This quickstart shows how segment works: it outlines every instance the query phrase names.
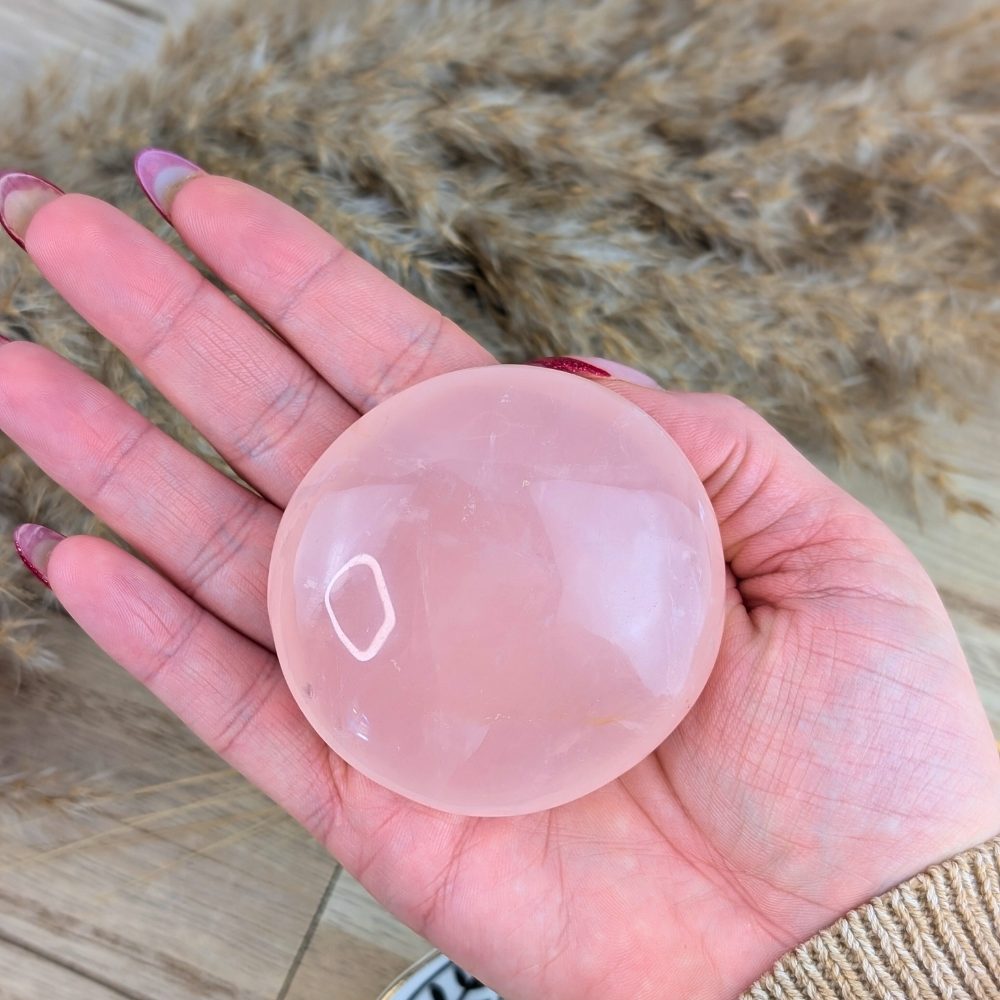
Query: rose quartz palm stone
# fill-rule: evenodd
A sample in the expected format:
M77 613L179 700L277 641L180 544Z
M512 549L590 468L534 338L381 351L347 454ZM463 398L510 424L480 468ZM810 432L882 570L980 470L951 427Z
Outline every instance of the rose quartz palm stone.
M445 374L411 387L366 413L333 443L302 480L281 520L270 566L268 604L278 656L291 691L311 725L342 758L365 775L411 799L449 812L483 816L527 813L563 804L598 788L629 770L659 745L689 710L708 678L721 640L725 568L718 526L703 486L678 446L652 418L611 389L575 375L531 366L498 365Z

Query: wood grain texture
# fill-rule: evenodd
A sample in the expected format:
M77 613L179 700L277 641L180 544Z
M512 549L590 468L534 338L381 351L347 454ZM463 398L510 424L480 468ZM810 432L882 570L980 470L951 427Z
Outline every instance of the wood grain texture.
M214 755L144 689L67 622L67 669L0 695L0 938L145 1000L228 998L273 1000L283 984L336 863L280 809Z
M49 66L70 64L80 75L81 85L90 80L107 79L155 53L165 30L179 24L197 9L197 0L1 0L0 5L0 95L13 97L24 83L36 78Z
M0 1000L106 1000L122 1000L123 994L87 977L55 964L21 948L0 941Z
M391 981L413 963L431 950L430 945L390 915L347 872L341 872L284 1000L374 1000Z

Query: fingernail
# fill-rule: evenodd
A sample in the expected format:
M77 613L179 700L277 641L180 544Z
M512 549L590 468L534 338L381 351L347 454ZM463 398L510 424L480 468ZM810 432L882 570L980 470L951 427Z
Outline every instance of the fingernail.
M527 362L527 364L576 374L604 377L611 377L611 373L589 362L573 357L557 356L535 359Z
M651 377L642 372L628 366L610 360L593 357L576 357L560 356L536 359L528 362L528 364L588 376L619 378L644 387L661 388Z
M64 194L61 189L40 177L29 173L18 171L2 171L0 175L0 225L21 248L25 248L25 237L31 220L42 206Z
M153 148L148 148L139 152L134 161L134 171L143 190L153 205L167 222L171 222L170 213L172 204L182 185L195 176L204 175L205 171L195 164L172 152Z
M660 389L662 387L650 376L632 367L610 360L597 358L583 357L578 360L594 363L607 369L611 376L622 380L631 382L640 386Z
M20 525L12 534L16 550L25 565L46 587L51 587L46 572L51 554L56 545L67 537L49 528L41 525L28 523Z
M0 346L11 342L11 338L9 338L0 334Z

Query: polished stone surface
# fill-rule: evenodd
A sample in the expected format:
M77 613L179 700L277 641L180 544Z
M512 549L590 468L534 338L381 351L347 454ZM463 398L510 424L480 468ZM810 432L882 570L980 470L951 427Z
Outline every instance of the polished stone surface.
M703 689L719 647L723 616L724 564L715 515L697 475L671 438L646 413L598 382L543 368L507 365L464 370L421 382L365 414L324 453L296 490L281 522L272 558L268 599L277 652L291 690L309 721L336 752L365 775L411 798L448 811L476 815L518 814L556 806L592 791L634 766L674 729Z

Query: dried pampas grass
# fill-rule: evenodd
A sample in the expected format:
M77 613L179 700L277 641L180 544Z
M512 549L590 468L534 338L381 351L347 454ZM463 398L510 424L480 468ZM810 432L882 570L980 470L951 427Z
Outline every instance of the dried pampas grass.
M988 392L1000 359L997 286L1000 257L1000 4L950 0L716 0L408 0L333 2L269 0L206 16L165 48L158 62L81 101L68 80L50 77L0 127L0 164L36 171L65 187L103 197L175 241L139 192L130 171L134 151L148 144L174 149L210 170L248 180L294 205L510 361L552 352L603 355L639 366L668 386L737 394L799 442L887 472L901 482L926 476L947 490L945 458L930 451L920 430L931 413L960 417ZM51 346L80 365L193 449L221 465L210 449L129 363L63 304L12 243L0 250L0 331ZM0 448L0 512L4 528L35 519L65 532L105 530L6 440ZM56 608L7 548L0 561L0 648L13 664L43 666L51 661L39 623Z

